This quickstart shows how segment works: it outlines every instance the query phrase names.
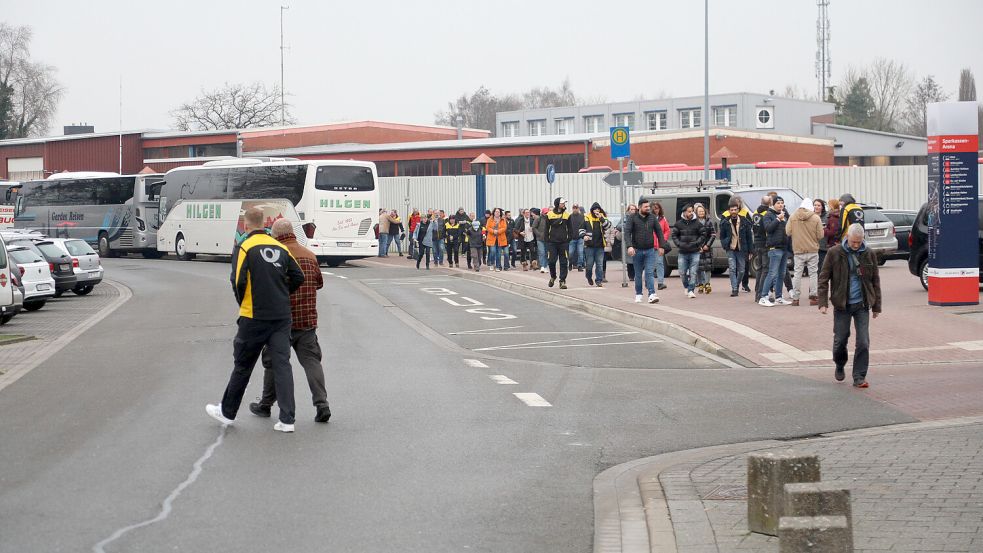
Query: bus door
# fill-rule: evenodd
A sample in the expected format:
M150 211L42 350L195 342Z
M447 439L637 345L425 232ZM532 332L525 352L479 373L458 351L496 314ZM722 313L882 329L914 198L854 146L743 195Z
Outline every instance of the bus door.
M158 195L164 179L157 177L149 177L137 180L134 193L137 231L148 233L148 244L156 244L155 236L160 224L159 215L160 203Z

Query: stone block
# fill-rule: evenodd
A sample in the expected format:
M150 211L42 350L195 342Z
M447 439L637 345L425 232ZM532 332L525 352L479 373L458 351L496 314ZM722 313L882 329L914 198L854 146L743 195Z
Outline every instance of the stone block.
M848 526L846 518L842 516L794 517L783 516L780 520L778 528L779 546L779 553L853 553L852 529Z
M830 483L814 482L816 483L803 483L785 484L784 489L784 499L783 516L792 517L845 516L848 527L852 527L852 518L850 494L849 490Z
M784 486L789 483L820 482L820 464L818 456L801 454L787 449L787 451L754 453L748 455L747 463L748 523L750 531L774 536L778 536L778 525L784 509Z

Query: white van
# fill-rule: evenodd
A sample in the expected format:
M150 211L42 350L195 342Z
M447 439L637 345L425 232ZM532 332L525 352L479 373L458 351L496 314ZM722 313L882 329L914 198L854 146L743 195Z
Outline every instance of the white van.
M158 250L163 253L173 253L181 260L191 260L198 254L205 254L231 256L236 244L245 238L246 232L242 217L246 210L255 207L263 210L265 226L268 230L276 220L283 218L292 222L299 243L305 244L306 240L299 217L292 203L285 199L259 199L255 200L179 200L165 212L160 213L161 224L157 234Z

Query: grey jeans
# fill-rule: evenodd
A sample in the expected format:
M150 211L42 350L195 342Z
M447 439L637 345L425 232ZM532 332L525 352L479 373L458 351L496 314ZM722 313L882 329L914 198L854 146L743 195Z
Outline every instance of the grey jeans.
M833 360L837 367L844 367L848 360L847 345L851 332L851 321L855 325L856 332L855 347L852 376L855 383L864 382L868 370L869 358L869 330L870 310L862 303L849 304L845 310L834 309L834 325Z
M312 395L313 405L317 408L328 406L325 383L325 379L321 362L322 356L315 329L297 330L291 330L290 344L305 372ZM265 369L263 392L259 403L265 407L271 407L277 399L277 392L274 382L272 366L272 359L265 348L262 355L262 362Z

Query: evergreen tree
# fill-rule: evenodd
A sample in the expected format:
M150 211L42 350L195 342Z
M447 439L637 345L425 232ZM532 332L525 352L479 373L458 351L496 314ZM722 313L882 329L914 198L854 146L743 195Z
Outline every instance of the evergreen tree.
M875 108L868 81L865 77L859 77L850 87L839 106L839 113L838 122L845 125L868 128L872 125L872 114Z

